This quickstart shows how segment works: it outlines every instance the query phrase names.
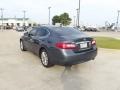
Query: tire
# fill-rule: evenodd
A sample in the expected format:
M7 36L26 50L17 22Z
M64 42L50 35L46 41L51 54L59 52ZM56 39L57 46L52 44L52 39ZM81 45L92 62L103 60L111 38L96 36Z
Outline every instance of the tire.
M50 59L46 50L44 49L43 48L40 52L40 59L43 66L47 68L54 66L50 61Z
M20 42L20 47L21 51L26 51L25 47L24 46L22 39Z

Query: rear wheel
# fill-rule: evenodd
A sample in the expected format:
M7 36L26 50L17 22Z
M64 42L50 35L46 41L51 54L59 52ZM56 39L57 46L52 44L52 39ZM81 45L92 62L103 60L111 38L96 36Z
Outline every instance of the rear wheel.
M26 51L25 47L24 46L22 39L20 42L20 48L22 51Z
M42 49L41 53L40 51L40 56L41 62L44 67L52 67L53 65L50 61L47 51L44 49Z

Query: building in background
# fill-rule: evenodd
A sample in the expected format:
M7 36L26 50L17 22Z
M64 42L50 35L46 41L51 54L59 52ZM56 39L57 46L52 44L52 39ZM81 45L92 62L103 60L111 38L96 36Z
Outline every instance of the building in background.
M2 26L2 20L3 22L3 23L4 28L8 29L6 28L11 28L12 29L14 27L19 27L24 26L24 19L22 18L4 18L3 21L0 17L0 26ZM38 25L38 23L28 18L25 18L25 26L34 26Z

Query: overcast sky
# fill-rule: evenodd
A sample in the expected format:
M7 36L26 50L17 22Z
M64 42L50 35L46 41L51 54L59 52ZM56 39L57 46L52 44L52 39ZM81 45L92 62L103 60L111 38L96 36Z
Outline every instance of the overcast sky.
M68 12L69 13L71 18L73 19L73 15L74 17L76 14L76 10L78 7L78 0L0 0L0 8L4 8L4 17L23 17L23 12L21 11L25 10L27 11L26 16L43 24L48 23L48 6L51 6L51 16L58 15L64 12ZM115 22L116 22L117 12L120 8L120 0L81 0L81 12L80 19L81 23L92 25L104 25L105 21L109 21L110 23Z

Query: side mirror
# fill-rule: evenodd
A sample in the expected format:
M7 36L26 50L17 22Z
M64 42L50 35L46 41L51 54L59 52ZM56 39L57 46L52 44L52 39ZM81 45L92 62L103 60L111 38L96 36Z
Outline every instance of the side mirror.
M33 34L29 33L28 34L29 37L35 36Z
M23 34L26 36L28 36L30 34L27 32Z

